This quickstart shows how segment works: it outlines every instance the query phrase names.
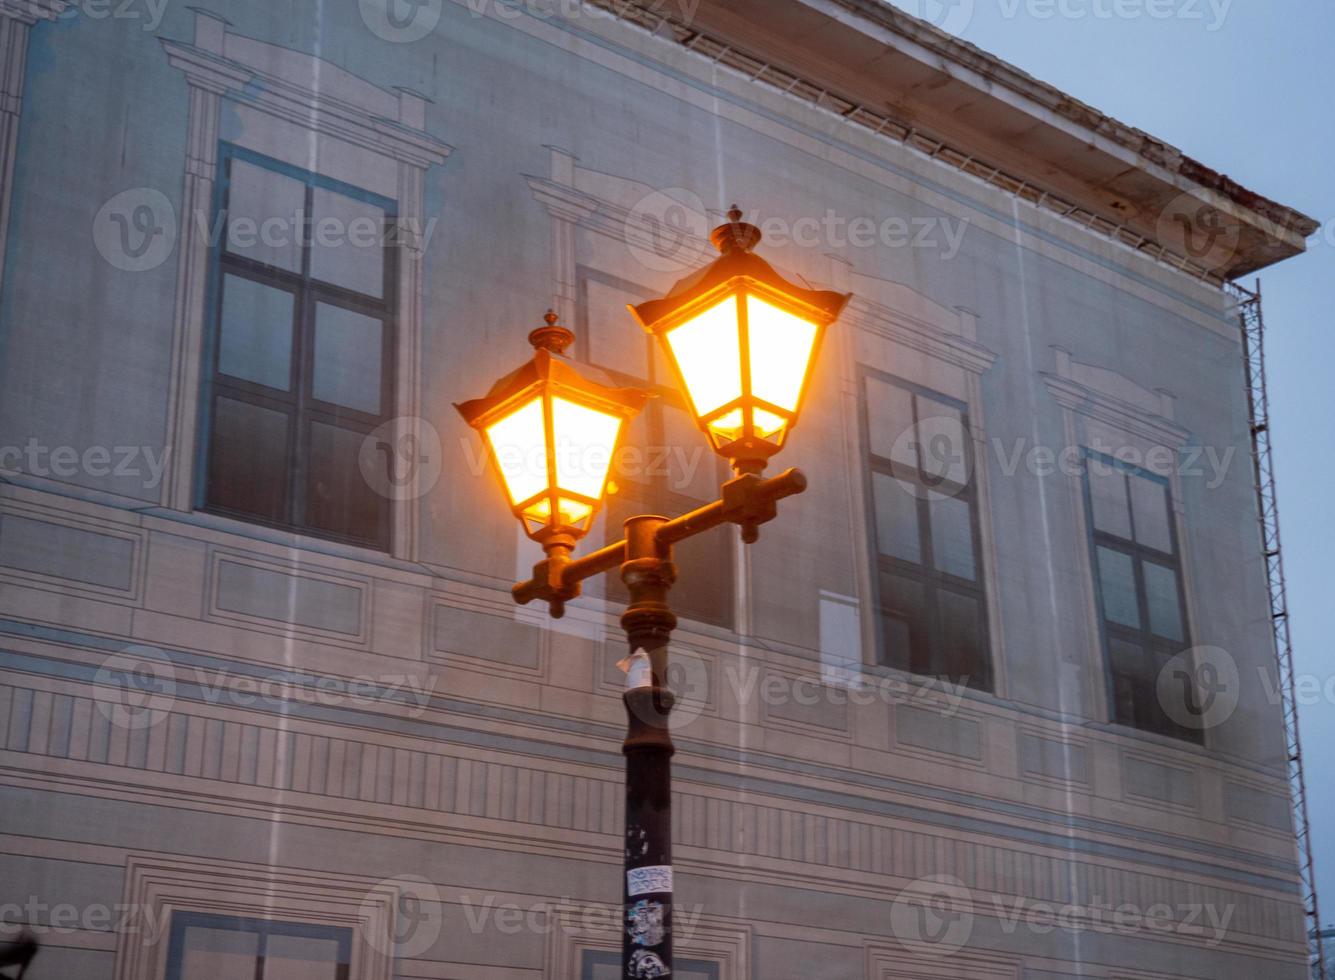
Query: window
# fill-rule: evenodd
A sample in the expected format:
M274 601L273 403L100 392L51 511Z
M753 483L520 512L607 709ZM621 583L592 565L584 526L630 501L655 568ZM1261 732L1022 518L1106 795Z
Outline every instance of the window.
M577 351L581 359L601 368L614 384L648 387L657 395L627 429L619 459L615 460L610 476L617 490L608 496L604 521L606 544L622 538L624 519L641 513L674 517L716 500L726 469L691 418L655 343L625 313L625 304L651 298L652 292L588 269L581 270L581 318ZM714 529L673 548L679 581L690 584L672 592L672 606L679 616L730 630L734 627L734 598L733 557L738 530L731 526ZM627 603L630 597L616 574L606 576L606 594L610 602Z
M1190 646L1179 557L1167 480L1119 463L1106 456L1085 449L1085 497L1091 539L1094 586L1102 623L1110 692L1112 718L1116 723L1198 742L1201 734L1177 724L1164 709L1156 681L1169 660Z
M359 456L365 437L393 415L394 308L393 202L224 143L221 153L218 227L227 222L214 250L213 302L214 318L208 374L203 508L243 519L379 548L389 548L390 500L377 494L361 474Z
M352 932L345 928L196 913L173 913L166 980L348 980Z
M580 980L619 980L623 976L622 967L622 955L618 952L586 950L583 954ZM717 963L704 960L686 959L674 955L673 971L672 976L675 980L720 980L720 970Z
M977 509L967 411L960 402L869 371L863 378L876 580L880 605L880 657L883 664L923 676L947 678L956 683L990 691L992 685Z

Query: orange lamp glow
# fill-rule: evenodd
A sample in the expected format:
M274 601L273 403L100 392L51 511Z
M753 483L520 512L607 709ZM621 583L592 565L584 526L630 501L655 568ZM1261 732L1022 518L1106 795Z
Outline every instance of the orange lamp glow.
M455 405L468 424L483 434L513 512L531 538L545 542L559 536L573 542L586 534L604 500L608 474L624 424L641 410L649 394L638 389L606 387L582 376L562 355L575 337L549 310L545 325L529 335L536 352L530 361L498 382L484 398Z
M711 265L675 285L666 297L629 308L643 328L658 339L688 399L692 414L717 453L729 459L738 473L762 471L768 458L779 451L798 419L809 380L826 328L835 321L850 297L846 294L808 289L789 282L751 250L762 240L759 228L741 221L741 212L734 207L729 213L729 223L716 228L711 237L721 254Z

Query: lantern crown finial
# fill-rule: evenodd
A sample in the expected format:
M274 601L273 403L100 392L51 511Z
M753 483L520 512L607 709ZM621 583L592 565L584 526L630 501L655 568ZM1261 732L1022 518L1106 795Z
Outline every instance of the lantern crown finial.
M559 324L559 315L550 307L544 316L545 325L534 330L528 336L529 343L536 349L545 350L562 356L575 340L575 334L566 327Z
M761 230L756 226L742 221L743 213L734 202L727 214L728 222L715 228L711 233L711 241L721 254L727 255L736 252L748 253L758 245L762 238Z

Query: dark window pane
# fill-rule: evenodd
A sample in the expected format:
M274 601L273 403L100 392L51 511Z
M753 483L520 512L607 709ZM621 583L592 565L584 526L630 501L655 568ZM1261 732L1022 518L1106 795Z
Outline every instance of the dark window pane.
M210 504L276 521L286 519L285 504L288 473L288 418L285 413L220 396L216 401L211 435L208 498Z
M320 302L316 312L313 395L318 400L377 415L381 408L382 322L378 319Z
M962 487L968 483L968 456L967 435L960 412L952 406L917 395L918 424L917 429L921 468L930 485L936 485L946 480Z
M317 186L313 192L313 213L311 255L311 276L368 296L379 298L384 292L386 215L381 208Z
M1097 547L1098 574L1102 592L1104 616L1112 622L1137 629L1142 625L1134 578L1133 561L1128 555L1103 547Z
M939 570L972 581L976 576L974 542L970 508L966 500L929 492L928 499L929 503L932 544L935 567Z
M336 939L310 936L278 935L268 937L265 953L264 980L338 980L340 956L339 943Z
M1132 476L1128 479L1135 522L1135 538L1139 543L1166 553L1173 552L1167 488L1162 484L1139 476Z
M738 532L734 526L728 525L704 533L674 547L674 560L677 566L678 581L687 584L673 590L671 600L674 611L679 617L731 629L734 622L733 555ZM622 538L624 520L637 514L654 513L672 517L693 509L700 503L636 483L622 483L620 493L608 499L604 515L606 542L611 543ZM629 602L629 595L616 572L606 576L606 598L616 606Z
M679 580L687 584L682 588L673 590L671 599L674 610L679 616L731 629L734 617L733 602L732 563L729 557L733 552L738 531L729 525L712 530L676 546L673 553L677 567Z
M974 687L988 687L988 670L982 642L981 610L977 599L945 590L938 590L938 597L941 632L937 670L941 675L949 677L952 681Z
M1176 570L1150 562L1142 562L1151 629L1156 635L1175 640L1183 640L1183 627Z
M218 369L222 374L285 391L290 389L294 298L289 292L233 275L224 275L218 359Z
M930 673L930 658L925 589L921 583L901 576L883 573L880 580L882 622L884 633L884 661L890 666L918 673Z
M882 473L873 473L873 488L878 546L881 553L915 563L922 564L918 503L914 490L910 484Z
M866 397L870 447L873 454L889 459L893 459L916 469L917 459L911 439L900 440L900 436L913 426L912 394L905 389L874 378L866 378Z
M361 474L358 458L360 448L365 436L360 433L313 421L310 428L310 453L306 501L306 523L312 527L365 540L375 540L381 537L381 516L386 503L368 484Z
M1098 530L1129 540L1131 536L1130 514L1127 497L1125 473L1112 464L1099 459L1090 459L1085 462L1090 492L1094 526Z
M294 273L302 271L301 243L306 187L303 182L242 160L233 159L230 170L230 185L228 199L228 228L226 251Z
M209 980L254 980L259 953L259 936L253 932L192 926L185 930L183 956L179 975L182 980L205 978Z

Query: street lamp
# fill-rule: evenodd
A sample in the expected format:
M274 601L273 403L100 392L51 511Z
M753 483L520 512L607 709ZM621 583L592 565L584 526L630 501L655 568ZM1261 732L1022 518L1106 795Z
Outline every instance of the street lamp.
M665 297L628 308L643 327L658 340L686 393L694 417L719 454L730 460L737 474L762 472L768 458L778 452L796 422L825 329L837 318L848 298L845 294L804 288L788 281L751 250L762 240L759 228L742 221L742 213L735 206L728 213L729 222L715 229L710 238L722 255L710 265L675 285Z
M667 598L676 576L672 546L725 523L739 524L744 542L757 541L759 526L776 517L778 500L805 491L806 477L796 468L766 480L760 474L797 422L822 337L849 299L849 295L809 289L788 282L752 251L762 237L735 206L710 237L721 254L710 266L676 284L665 297L630 308L642 326L661 341L695 418L716 452L730 460L736 476L722 485L720 500L675 518L644 514L626 520L624 539L579 558L571 557L575 544L587 532L605 496L608 466L623 425L644 406L645 392L609 388L584 379L561 356L574 337L549 311L546 325L529 336L537 352L533 360L497 383L486 397L456 406L470 424L484 435L513 511L529 536L542 543L547 556L533 568L533 577L512 587L515 602L545 601L556 618L588 578L617 568L631 598L620 619L629 644L623 701L627 710L623 964L627 980L669 976L672 968L671 743L668 721L674 698L667 686L668 641L677 622Z

